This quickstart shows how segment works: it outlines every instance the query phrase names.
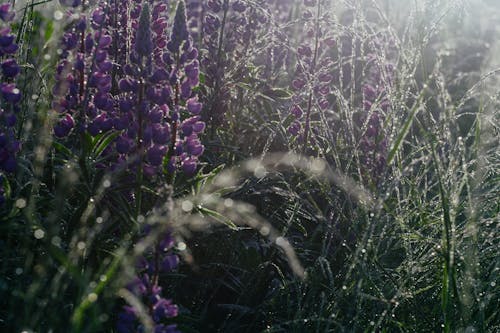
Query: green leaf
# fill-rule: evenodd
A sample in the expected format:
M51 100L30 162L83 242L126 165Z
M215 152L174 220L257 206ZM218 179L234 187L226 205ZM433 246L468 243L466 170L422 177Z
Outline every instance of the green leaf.
M274 89L270 89L262 92L262 94L263 94L270 97L274 99L290 99L292 96L293 95L289 90L285 89L276 88Z
M418 99L410 111L410 114L396 140L393 146L388 155L387 164L391 164L397 152L401 146L404 138L405 138L413 121L413 120L420 109L420 104L423 98L425 90L423 90L420 94Z
M94 146L92 152L93 157L99 157L106 148L122 133L119 132L110 132L103 134L97 141Z
M198 207L197 210L201 213L209 216L213 218L217 221L224 224L233 230L238 230L237 226L235 223L225 216L216 211L203 207Z
M58 142L54 141L53 144L54 147L56 151L66 156L68 159L76 157L75 156L75 155L72 151L62 144Z

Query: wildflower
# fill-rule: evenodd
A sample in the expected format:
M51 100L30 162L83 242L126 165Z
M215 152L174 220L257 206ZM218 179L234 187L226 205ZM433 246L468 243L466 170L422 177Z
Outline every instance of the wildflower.
M169 299L162 297L162 289L158 284L158 276L162 273L168 273L177 267L179 260L177 255L171 254L171 250L174 245L174 241L170 233L166 232L152 248L146 249L146 256L140 256L137 261L138 276L133 279L127 286L127 289L136 296L143 300L154 325L154 332L161 332L178 333L176 325L170 325L166 326L162 322L166 319L178 316L178 307ZM139 331L141 326L138 316L137 311L134 307L124 306L118 316L117 329L119 333L131 333ZM148 228L144 228L144 237L149 233Z
M15 126L17 122L17 114L20 112L19 103L22 97L22 93L17 87L14 81L20 72L20 68L14 58L7 58L1 62L2 73L0 85L0 96L1 100L0 115L0 172L3 171L7 173L14 173L17 167L16 155L20 150L21 146L21 142L16 139ZM0 5L0 17L2 25L0 27L0 57L10 56L14 55L18 48L17 44L15 44L15 37L11 32L9 22L13 20L15 14L8 3ZM0 201L3 201L4 193L0 192ZM0 189L3 183L0 179Z

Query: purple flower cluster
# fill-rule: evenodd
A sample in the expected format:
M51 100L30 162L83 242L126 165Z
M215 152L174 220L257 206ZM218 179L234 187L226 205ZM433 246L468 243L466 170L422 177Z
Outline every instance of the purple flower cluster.
M80 131L88 131L92 136L112 128L112 121L105 119L106 112L112 109L113 105L105 98L112 88L111 72L113 65L109 58L109 51L112 39L104 27L103 16L96 11L90 21L83 15L72 23L64 35L61 42L61 59L56 69L56 83L53 88L54 99L52 106L61 116L54 128L54 134L60 138L68 136L77 124ZM91 27L91 32L87 32L89 22Z
M180 167L189 176L195 172L198 158L204 149L197 135L203 132L205 125L200 119L201 105L192 90L199 84L199 76L198 51L193 47L187 28L184 2L179 2L172 29L171 36L167 42L165 31L167 24L166 17L162 16L166 11L166 6L159 2L153 7L152 24L148 4L143 5L139 19L135 25L135 36L130 54L130 63L124 66L124 76L119 82L120 95L118 101L122 113L127 117L124 122L124 131L117 141L116 148L122 156L131 156L138 155L144 160L146 172L153 173L164 164L164 160L168 157L167 170L173 172Z
M324 27L322 23L326 17L322 12L323 1L304 0L305 7L311 7L304 11L303 18L306 23L306 32L304 40L297 49L298 62L296 68L296 74L290 86L294 92L293 103L289 111L294 119L288 129L289 133L299 138L306 146L310 130L311 116L313 109L325 110L330 107L329 96L331 93L330 87L333 77L331 70L333 62L330 56L332 49L335 45L335 40Z
M3 175L0 174L0 207L4 204L6 199L5 196L4 182L4 178Z
M148 313L154 324L154 333L175 333L179 332L175 324L164 324L165 320L177 316L178 312L178 307L170 300L162 297L162 289L158 283L160 274L169 272L177 267L179 260L178 256L170 252L175 242L170 233L166 233L156 245L151 249L147 249L144 256L141 256L138 260L137 267L138 275L133 281L128 284L127 289L142 301ZM139 320L138 309L131 306L124 306L122 312L118 315L117 330L120 333L129 333L142 332L144 328Z
M224 123L226 114L228 110L234 83L241 81L248 72L245 66L249 64L249 55L252 51L251 47L258 31L269 19L260 3L251 3L244 1L210 0L207 1L203 23L203 42L204 50L202 60L202 66L206 77L205 84L208 89L207 105L205 118L213 128L220 126ZM233 69L230 76L229 69ZM243 62L239 60L247 59Z
M187 25L191 36L195 42L200 40L203 35L203 19L206 9L206 5L204 5L205 1L201 0L186 0L186 7Z
M367 72L366 79L362 87L363 104L364 112L361 118L363 132L360 140L361 158L362 165L365 173L369 175L372 180L376 182L383 172L385 168L388 148L387 136L384 132L383 123L385 119L385 115L390 107L390 102L388 98L388 94L393 81L394 71L394 66L390 63L382 63L375 54L372 53L367 55Z
M199 85L199 74L198 51L194 46L188 30L184 1L179 2L170 35L167 31L168 23L168 7L163 1L151 1L151 5L138 0L109 3L103 2L93 10L88 28L84 17L74 24L72 29L66 33L63 39L63 58L58 68L55 95L60 97L53 107L63 115L54 129L55 136L66 137L74 126L78 126L93 136L111 131L120 133L112 146L104 152L111 156L115 167L123 164L133 169L142 168L146 175L153 175L163 170L172 173L179 168L189 175L195 174L199 157L205 150L198 137L204 130L205 126L200 117L201 105L194 90Z
M10 23L14 18L15 13L11 8L9 4L2 4L0 7L0 44L1 74L0 87L0 173L4 172L9 173L15 172L17 166L16 155L20 151L21 144L16 138L15 128L17 120L17 115L20 110L19 102L22 96L14 81L16 77L20 72L20 68L13 56L18 49L15 39L15 35L11 33Z

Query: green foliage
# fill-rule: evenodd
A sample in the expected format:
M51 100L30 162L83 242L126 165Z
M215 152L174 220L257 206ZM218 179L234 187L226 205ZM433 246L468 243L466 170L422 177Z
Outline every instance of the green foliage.
M195 176L159 177L153 181L123 182L124 175L101 169L106 150L119 135L118 131L54 141L52 134L53 116L50 106L54 59L62 28L51 16L59 4L28 2L14 28L20 39L21 86L24 92L20 137L24 139L17 175L3 179L6 202L0 211L0 332L115 332L117 314L124 303L123 288L135 274L135 258L165 230L173 228L181 261L179 270L161 277L163 290L180 306L180 314L174 321L183 332L489 332L500 330L499 217L498 109L500 105L498 73L498 27L479 27L478 17L499 9L496 3L484 1L475 6L448 1L406 3L395 1L373 1L374 7L333 2L328 17L337 43L360 43L351 54L342 56L340 48L333 55L332 111L314 107L310 118L315 143L303 150L299 138L291 137L286 130L293 120L288 111L293 102L290 84L297 59L291 51L282 70L263 80L261 59L268 31L262 32L254 48L244 49L248 70L240 81L227 83L231 89L225 123L203 137L205 148L201 168ZM388 96L391 106L382 125L389 144L385 168L378 178L363 171L361 139L365 129L359 120L364 111L359 85L367 70L365 44L381 32L393 38L398 49L395 81ZM298 1L281 29L288 32L302 29ZM140 228L146 222L153 226L152 238L140 241ZM133 204L137 184L143 197L139 210ZM198 93L206 93L207 76L203 72ZM302 41L286 41L289 52ZM279 155L275 152L304 153L303 160L291 154ZM383 67L382 55L374 61ZM236 73L241 68L225 68Z

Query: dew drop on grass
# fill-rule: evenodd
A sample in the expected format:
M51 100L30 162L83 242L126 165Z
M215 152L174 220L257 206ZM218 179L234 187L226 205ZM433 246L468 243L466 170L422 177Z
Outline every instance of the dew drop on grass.
M55 246L59 247L61 245L61 241L62 241L60 237L56 236L52 237L51 243Z
M179 242L177 246L177 249L180 251L185 251L187 247L186 243L182 242Z
M182 202L181 207L184 212L188 213L192 211L194 207L193 203L191 201L187 200L186 200Z
M45 235L45 232L41 229L36 229L34 233L34 237L37 239L43 239Z
M54 20L58 21L62 19L64 15L62 11L58 10L57 9L54 13L53 18L54 16Z
M260 229L260 233L264 236L268 236L270 232L270 228L268 226L264 226ZM278 244L278 239L276 241Z
M24 198L20 198L18 199L17 199L15 204L17 208L22 209L26 207L27 203L25 199Z
M92 303L96 302L98 298L98 295L95 293L90 293L87 297L88 301Z

